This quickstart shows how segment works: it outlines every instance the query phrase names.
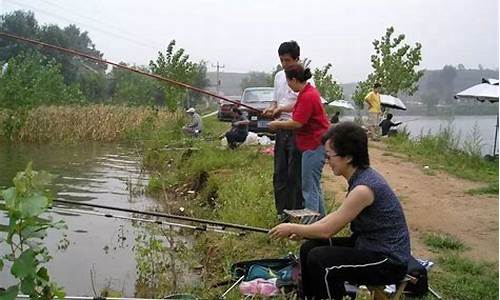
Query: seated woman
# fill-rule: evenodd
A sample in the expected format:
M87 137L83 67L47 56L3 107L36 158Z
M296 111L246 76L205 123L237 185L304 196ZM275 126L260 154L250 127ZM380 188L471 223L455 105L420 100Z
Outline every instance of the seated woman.
M349 186L346 198L338 209L317 222L307 225L287 223L281 224L271 229L270 235L277 238L310 239L301 246L300 255L302 274L302 287L304 295L308 299L341 299L345 293L344 282L347 281L353 284L378 285L396 283L405 276L410 255L410 242L409 233L404 214L398 198L383 177L369 165L367 133L361 127L351 122L341 122L329 129L323 138L328 162L335 175L344 177L348 182ZM350 223L351 237L332 237Z

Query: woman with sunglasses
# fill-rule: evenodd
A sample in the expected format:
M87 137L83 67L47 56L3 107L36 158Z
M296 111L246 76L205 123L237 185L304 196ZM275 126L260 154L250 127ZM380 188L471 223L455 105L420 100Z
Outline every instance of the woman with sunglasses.
M344 282L367 285L381 285L397 283L405 276L410 258L410 237L404 214L398 198L383 177L369 165L368 138L364 129L352 122L341 122L329 129L322 140L325 146L327 161L334 174L346 178L349 186L346 198L338 209L317 222L307 225L286 223L279 225L270 230L270 235L276 238L309 239L301 246L300 255L302 274L302 290L306 299L341 299L345 293ZM333 237L349 223L352 233L351 237Z

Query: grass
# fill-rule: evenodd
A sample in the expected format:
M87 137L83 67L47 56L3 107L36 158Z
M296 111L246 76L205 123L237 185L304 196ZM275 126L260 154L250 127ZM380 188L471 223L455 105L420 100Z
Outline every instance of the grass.
M487 183L488 187L469 191L469 193L476 194L498 194L498 160L494 161L487 161L481 155L480 150L480 142L474 134L470 135L472 140L466 140L464 149L459 148L460 137L455 133L451 124L448 128L441 128L441 130L433 135L429 133L425 134L423 133L414 139L410 138L408 133L404 132L385 140L388 146L389 150L406 154L412 160L424 165L429 165L432 170L441 169L458 177L470 180ZM434 175L434 171L433 173L427 175Z
M42 143L58 143L95 141L106 142L112 142L138 138L153 138L152 133L157 131L167 135L169 131L160 129L172 128L178 131L185 115L181 113L172 113L165 111L157 111L147 107L129 107L125 106L96 104L83 106L76 105L58 106L40 106L29 110L5 111L0 112L0 136L4 139L19 142Z
M425 244L429 247L435 250L452 250L461 251L465 249L465 245L462 241L455 237L445 233L425 233L424 238Z

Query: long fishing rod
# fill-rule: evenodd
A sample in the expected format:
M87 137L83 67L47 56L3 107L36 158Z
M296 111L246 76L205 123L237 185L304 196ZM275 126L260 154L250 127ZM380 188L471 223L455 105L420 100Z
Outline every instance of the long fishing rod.
M186 224L167 222L156 219L148 219L109 214L110 213L100 213L92 211L88 211L73 209L66 209L51 207L49 211L53 212L70 215L80 215L78 214L98 216L109 218L119 219L133 221L145 223L151 223L159 225L164 225L172 227L184 228L199 231L211 231L219 233L238 235L244 235L244 232L228 231L219 227L208 225L198 226Z
M69 53L73 55L82 57L96 61L102 63L108 64L123 69L163 81L188 89L216 98L235 104L235 105L244 107L256 112L262 113L262 111L251 106L242 103L237 101L232 100L208 91L174 80L162 77L158 75L149 73L113 62L100 58L96 57L71 49L58 46L27 38L23 37L10 33L0 32L0 36L18 40L29 43L42 46L48 48L54 49L60 51Z
M237 229L247 231L258 232L267 234L270 230L268 229L238 224L229 223L218 221L209 220L177 215L155 212L143 211L125 208L116 207L97 204L85 203L76 201L57 199L54 200L54 202L67 204L81 206L85 206L124 212L133 213L152 216L192 222L210 225L216 226L220 226L222 229L229 228Z

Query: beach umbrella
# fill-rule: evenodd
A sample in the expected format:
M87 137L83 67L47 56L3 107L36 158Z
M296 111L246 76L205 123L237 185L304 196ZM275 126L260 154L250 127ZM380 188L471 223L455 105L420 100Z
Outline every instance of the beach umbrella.
M398 98L394 97L390 95L386 95L380 94L380 98L381 104L382 106L390 108L403 110L407 110L407 109L404 103Z
M488 101L492 103L499 102L499 79L485 79L483 78L481 83L473 86L465 90L460 92L455 95L455 99L471 99L476 100L481 102ZM496 124L494 144L493 151L493 156L497 155L496 154L496 149L498 134L499 121L498 110L497 113L497 120Z
M332 106L331 107L344 109L353 110L355 109L353 105L347 101L345 100L335 100L328 103L328 106Z

